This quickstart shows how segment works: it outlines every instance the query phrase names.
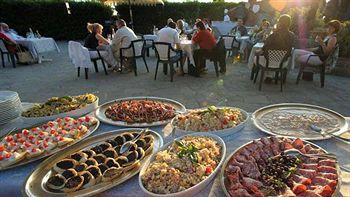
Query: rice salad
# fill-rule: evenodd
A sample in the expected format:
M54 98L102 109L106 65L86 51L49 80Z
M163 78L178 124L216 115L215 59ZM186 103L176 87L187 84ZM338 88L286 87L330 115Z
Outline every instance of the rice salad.
M235 108L220 107L211 106L205 109L200 109L192 110L189 112L184 114L180 114L175 118L173 122L173 126L177 127L179 129L187 131L203 132L210 131L214 131L221 130L234 127L241 123L244 119L243 115L240 110Z
M216 140L209 137L197 136L193 137L191 136L187 136L179 140L174 142L165 150L161 151L156 154L155 159L149 166L141 177L142 182L145 188L149 191L158 194L167 194L176 193L187 189L199 183L208 177L216 168L220 161L222 153L221 147Z

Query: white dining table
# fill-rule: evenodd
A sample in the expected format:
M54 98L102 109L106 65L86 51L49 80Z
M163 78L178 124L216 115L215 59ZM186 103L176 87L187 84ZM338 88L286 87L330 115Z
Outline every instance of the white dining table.
M38 63L40 63L44 60L42 57L42 53L53 51L61 52L57 44L53 38L43 37L40 38L22 38L15 40L18 44L20 44L28 49L34 59L38 61Z
M191 40L183 39L181 39L179 44L181 49L186 55L189 59L190 63L194 64L193 52L195 47L195 46L192 42Z

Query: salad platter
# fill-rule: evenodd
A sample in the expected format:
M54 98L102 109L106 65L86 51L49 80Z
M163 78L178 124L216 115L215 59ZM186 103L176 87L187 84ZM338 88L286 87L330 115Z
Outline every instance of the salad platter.
M255 126L262 131L271 135L276 135L290 137L298 137L307 140L322 140L330 138L331 134L336 135L340 135L348 130L349 124L345 118L340 114L329 109L318 106L298 103L283 103L279 104L271 105L256 110L252 115L252 119Z
M169 123L173 117L177 114L186 112L186 108L180 103L174 100L156 97L129 97L115 100L104 104L99 107L96 111L96 117L105 123L118 126L133 127L149 127L163 125Z
M164 146L148 160L142 168L139 175L139 184L142 190L146 195L159 197L164 196L192 196L194 195L203 189L214 179L224 160L226 153L226 146L223 140L218 136L206 133L195 133L177 138L172 142L170 142Z
M230 135L243 129L245 126L249 116L247 112L239 108L231 107L222 107L208 106L210 107L191 110L189 110L185 113L177 115L171 122L175 136L180 136L186 134L201 132L209 133L223 137Z
M44 103L39 103L32 106L24 110L21 115L22 120L26 123L35 123L47 121L68 116L73 117L79 117L89 113L96 109L98 106L99 99L96 95L92 94L85 94L83 95L73 96L53 97L49 99Z
M20 130L16 130L5 136L3 138L0 142L0 171L3 170L18 167L41 159L56 153L78 142L92 134L98 128L100 123L99 120L91 116L86 116L75 119L70 117L58 118L55 120L39 124L30 128Z
M258 139L251 141L240 147L229 156L226 160L221 171L221 184L226 196L320 196L325 197L336 196L340 188L340 171L336 159L332 158L305 157L300 155L289 155L284 152L287 150L297 149L304 154L320 154L327 153L324 149L312 143L303 140L299 138L290 138L273 136Z
M163 144L163 140L161 136L154 131L148 130L135 141L128 151L121 153L121 148L126 142L131 141L138 136L143 129L136 128L134 129L123 129L109 132L88 138L80 143L70 147L62 154L57 154L49 158L40 164L32 174L26 179L22 193L27 196L90 196L101 192L116 186L126 181L138 173L140 168L153 152L158 151Z

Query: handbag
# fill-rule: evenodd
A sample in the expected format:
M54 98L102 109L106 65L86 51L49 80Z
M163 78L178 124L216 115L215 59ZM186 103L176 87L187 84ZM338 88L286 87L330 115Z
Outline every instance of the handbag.
M17 45L17 52L16 52L18 60L18 63L23 64L31 64L35 63L35 60L34 59L29 51L23 49Z

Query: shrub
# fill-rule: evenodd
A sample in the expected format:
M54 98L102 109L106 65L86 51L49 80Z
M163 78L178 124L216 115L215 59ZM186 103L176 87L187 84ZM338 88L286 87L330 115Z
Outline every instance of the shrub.
M7 23L22 35L25 35L30 26L34 30L38 30L43 36L47 36L62 40L75 39L83 39L86 35L86 22L98 22L102 24L111 18L112 12L111 8L102 4L97 1L83 2L76 2L70 1L71 15L68 15L65 7L64 0L0 0L0 20ZM151 6L132 6L135 31L139 33L151 33L154 25L160 28L165 26L167 18L172 18L175 20L182 18L191 23L197 18L209 18L212 20L222 20L225 8L229 9L234 7L238 4L232 3L219 2L209 3L190 2L180 3L171 3L165 2L164 7L163 5ZM116 8L119 13L121 18L130 21L128 5L120 5Z
M86 27L86 22L98 22L103 24L105 20L109 19L112 14L111 8L97 2L70 2L71 14L68 16L64 1L55 0L55 1L15 0L0 0L0 21L6 22L20 34L24 36L30 27L34 30L38 30L43 36L53 37L56 39L81 39L85 37L87 32Z
M346 57L350 58L350 47L349 49L350 43L350 21L345 21L342 25L342 27L337 37L340 49L340 56L345 57Z
M208 18L212 20L223 20L224 12L224 8L229 9L234 7L238 4L232 3L219 2L209 3L190 2L178 3L171 3L165 2L164 7L163 5L151 6L132 6L134 23L135 31L141 33L151 33L154 25L159 28L164 27L168 18L172 18L173 20L177 20L183 17L187 22L192 23L194 22L196 18ZM116 8L121 18L125 19L126 21L130 21L129 12L129 5L120 5L116 7Z

